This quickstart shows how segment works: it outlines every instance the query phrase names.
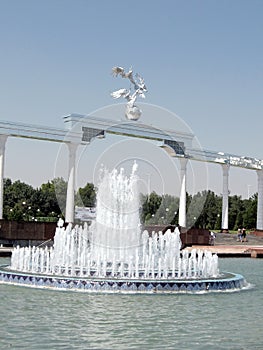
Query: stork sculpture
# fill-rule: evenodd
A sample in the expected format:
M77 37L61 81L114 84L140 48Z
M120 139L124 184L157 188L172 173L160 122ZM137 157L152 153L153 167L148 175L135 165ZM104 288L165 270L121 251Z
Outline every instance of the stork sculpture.
M126 110L125 114L127 119L132 120L138 120L142 113L141 109L137 106L135 104L137 97L145 98L145 94L147 90L144 80L137 72L134 79L132 67L126 74L124 68L120 67L112 67L112 75L116 78L119 74L123 78L129 79L134 88L134 92L131 92L131 88L128 90L124 88L115 91L110 94L115 99L122 97L128 101L126 106Z

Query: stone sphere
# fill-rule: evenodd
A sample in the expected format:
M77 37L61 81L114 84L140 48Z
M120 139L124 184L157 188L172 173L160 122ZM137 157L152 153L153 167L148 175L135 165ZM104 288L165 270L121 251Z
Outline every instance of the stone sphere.
M130 107L132 106L128 106L127 105L125 114L127 119L130 120L138 120L140 117L142 113L142 112L138 107L134 105L134 106Z

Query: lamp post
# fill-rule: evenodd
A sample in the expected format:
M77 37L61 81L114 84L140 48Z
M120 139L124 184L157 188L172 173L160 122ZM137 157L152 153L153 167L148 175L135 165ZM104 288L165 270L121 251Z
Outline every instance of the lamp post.
M178 221L176 220L177 212L176 210L174 213L174 220L173 220L175 225L178 225Z

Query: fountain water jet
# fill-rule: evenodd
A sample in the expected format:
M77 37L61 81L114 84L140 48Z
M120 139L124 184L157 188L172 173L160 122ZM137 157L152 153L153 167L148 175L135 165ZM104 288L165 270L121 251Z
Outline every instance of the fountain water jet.
M134 163L130 177L125 176L123 169L110 171L101 169L101 179L97 195L97 214L96 219L91 225L77 226L73 227L70 223L65 229L59 220L54 239L54 244L52 248L34 247L16 247L13 252L10 266L0 270L0 278L3 282L27 285L99 292L143 292L147 293L158 292L186 292L214 290L241 289L246 283L242 276L229 273L225 274L219 274L217 255L210 252L193 249L191 253L185 250L181 251L180 230L161 232L154 232L150 234L146 231L141 232L137 168L138 164Z

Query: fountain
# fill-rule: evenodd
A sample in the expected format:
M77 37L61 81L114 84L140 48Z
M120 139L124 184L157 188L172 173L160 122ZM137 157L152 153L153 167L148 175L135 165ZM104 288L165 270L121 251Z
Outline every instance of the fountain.
M53 247L16 247L13 252L10 266L1 266L0 271L0 282L35 287L91 292L159 293L202 292L212 291L239 290L246 286L246 282L243 276L231 273L220 273L218 267L218 256L210 252L193 249L190 254L187 250L181 251L180 231L176 229L174 233L169 230L164 233L142 231L140 220L137 166L135 162L130 176L126 176L123 169L110 171L102 168L100 183L97 195L97 214L96 219L91 225L77 226L70 224L65 228L62 220L59 220L55 234Z

